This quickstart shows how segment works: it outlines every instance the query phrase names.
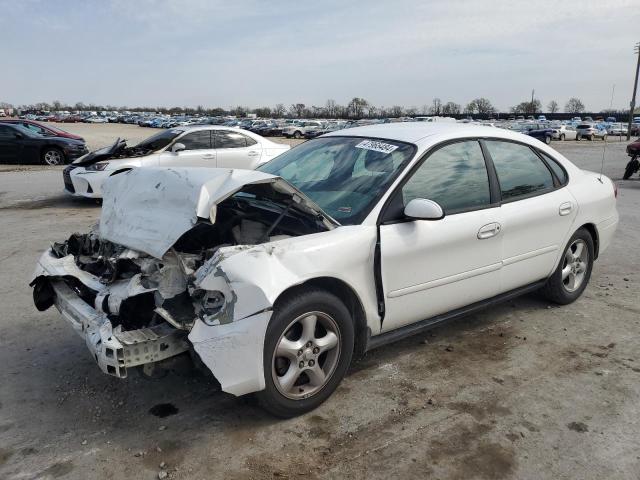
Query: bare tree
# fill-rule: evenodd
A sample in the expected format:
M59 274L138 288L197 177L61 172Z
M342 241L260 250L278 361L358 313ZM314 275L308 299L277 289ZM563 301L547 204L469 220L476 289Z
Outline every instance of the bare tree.
M394 117L399 117L403 115L404 110L402 106L394 105L396 106L391 107L389 111L391 116Z
M276 118L280 118L283 117L286 111L284 106L282 103L278 103L272 110L273 114Z
M564 110L567 113L581 113L585 111L585 107L581 100L576 97L571 97L565 105Z
M303 117L306 110L306 108L305 104L299 103L291 105L289 110L291 114L299 118Z
M328 99L325 105L325 109L326 115L330 118L335 118L337 113L337 106L335 100L332 99Z
M482 114L493 114L496 110L488 99L481 97L475 99L468 103L465 109L465 113L475 114L473 113Z
M429 109L429 113L433 115L439 116L441 113L442 107L442 103L440 99L438 98L434 98L431 106Z
M459 104L452 102L447 102L447 103L443 105L442 110L443 115L451 115L460 114L461 110L461 106Z
M559 107L558 103L554 100L553 100L548 103L547 108L548 112L554 114L552 113L557 113L559 109Z
M349 103L348 110L354 118L361 118L364 114L365 109L369 107L369 103L365 99L357 97L354 97Z

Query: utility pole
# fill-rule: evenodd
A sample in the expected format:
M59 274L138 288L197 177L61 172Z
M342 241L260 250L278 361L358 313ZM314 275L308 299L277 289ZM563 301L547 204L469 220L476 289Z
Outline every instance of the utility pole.
M531 114L533 114L535 113L534 102L534 95L535 91L536 90L532 89L531 101L530 106Z
M631 126L632 126L635 107L635 103L636 95L638 84L638 80L640 69L640 42L635 45L634 53L636 53L638 57L635 75L634 87L632 97L630 104L630 108L628 124L627 141L629 141L631 136Z

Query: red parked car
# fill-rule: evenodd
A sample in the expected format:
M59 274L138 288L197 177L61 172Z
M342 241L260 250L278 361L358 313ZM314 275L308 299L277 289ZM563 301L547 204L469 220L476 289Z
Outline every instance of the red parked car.
M20 125L33 131L36 133L46 136L51 136L67 138L84 141L82 137L65 131L56 127L50 125L46 125L32 120L22 119L6 119L0 119L0 123L8 123Z

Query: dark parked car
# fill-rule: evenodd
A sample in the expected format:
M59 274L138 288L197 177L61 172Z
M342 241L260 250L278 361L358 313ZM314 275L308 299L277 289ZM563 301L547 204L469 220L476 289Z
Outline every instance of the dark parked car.
M44 136L51 136L67 138L78 140L84 142L83 138L77 135L65 131L56 127L42 124L33 120L21 119L0 119L0 123L8 123L20 125L34 132Z
M550 144L554 133L554 130L547 125L543 124L528 124L523 128L522 132L539 140L547 144Z
M0 163L42 163L50 165L61 165L71 161L89 152L84 141L62 137L44 136L20 125L0 122Z

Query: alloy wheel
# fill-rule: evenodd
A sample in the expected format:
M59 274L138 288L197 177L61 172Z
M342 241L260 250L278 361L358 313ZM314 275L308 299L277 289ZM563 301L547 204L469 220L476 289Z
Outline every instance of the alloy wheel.
M54 166L60 165L63 163L62 154L57 150L49 150L45 152L44 156L44 160L47 165Z
M563 261L562 275L561 276L564 287L568 292L573 292L579 289L584 281L589 261L589 255L587 246L584 240L580 239L576 239L573 243L570 244L565 253Z
M284 396L290 399L296 400L308 398L319 392L327 383L333 374L339 362L341 351L341 337L340 330L335 320L324 312L314 311L298 316L286 328L276 344L272 359L272 377L277 390Z

